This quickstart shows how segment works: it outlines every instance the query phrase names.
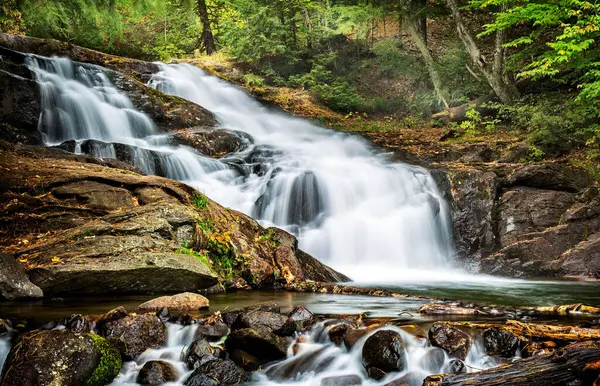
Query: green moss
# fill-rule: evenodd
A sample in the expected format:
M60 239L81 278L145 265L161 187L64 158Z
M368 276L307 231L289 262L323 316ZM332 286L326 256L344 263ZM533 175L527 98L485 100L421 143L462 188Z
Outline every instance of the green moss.
M207 257L203 255L201 255L192 249L187 247L187 243L184 243L184 246L180 247L177 251L177 253L189 255L195 257L196 259L210 268L210 265Z
M91 377L86 381L85 386L102 386L111 383L114 378L118 375L122 365L122 360L119 351L115 348L105 339L97 335L89 333L88 336L89 336L93 344L100 353L100 361Z

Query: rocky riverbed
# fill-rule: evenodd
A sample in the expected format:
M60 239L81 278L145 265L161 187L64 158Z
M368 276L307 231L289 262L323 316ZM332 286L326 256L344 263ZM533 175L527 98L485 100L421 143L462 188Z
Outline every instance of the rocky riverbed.
M589 327L561 326L560 321L547 324L510 320L505 323L434 322L412 324L391 319L366 318L360 315L319 315L300 305L285 314L277 303L261 303L243 308L209 313L209 300L198 294L183 293L154 299L139 305L135 311L119 307L101 315L68 315L40 326L27 325L17 319L1 321L0 341L2 345L0 362L4 360L2 385L149 385L168 384L189 385L280 384L317 385L436 385L491 384L507 377L514 380L511 384L543 384L548 385L593 384L600 372L596 365L600 359L600 329L581 321ZM201 317L191 316L188 312L205 314Z

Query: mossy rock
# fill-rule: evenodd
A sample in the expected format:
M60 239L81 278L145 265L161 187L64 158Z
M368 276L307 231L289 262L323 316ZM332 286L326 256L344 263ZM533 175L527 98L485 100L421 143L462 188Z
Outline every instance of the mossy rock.
M69 386L73 385L98 386L109 384L119 373L122 363L119 352L114 348L103 338L93 334L75 333L67 329L61 330L36 330L23 335L11 350L4 367L2 386L32 385L47 386Z

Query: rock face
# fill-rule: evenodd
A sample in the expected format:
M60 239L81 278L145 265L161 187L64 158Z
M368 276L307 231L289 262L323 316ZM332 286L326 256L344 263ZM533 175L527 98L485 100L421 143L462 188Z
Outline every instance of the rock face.
M362 361L365 368L371 377L379 380L389 372L396 372L403 371L407 364L406 354L400 334L394 331L388 330L381 330L376 332L365 341L362 352Z
M236 366L235 363L230 360L217 359L205 363L198 368L193 372L185 383L186 386L191 386L204 385L206 378L216 380L218 385L236 385L244 383L247 378L246 372L242 369ZM196 376L200 379L195 380Z
M135 315L135 314L104 324L103 333L107 340L120 351L123 358L127 360L134 360L138 355L151 348L157 349L162 347L167 341L166 327L158 317L152 314Z
M42 290L31 282L27 276L23 268L15 259L10 256L0 253L0 298L11 300L26 298L38 298L43 296Z
M61 330L36 330L21 336L9 354L3 369L2 386L32 385L49 386L53 385L70 386L84 385L101 386L112 382L120 370L122 362L118 351L109 345L107 341L97 335L74 333L67 329Z
M157 311L166 308L170 311L184 311L205 309L209 307L209 300L204 296L197 294L187 292L171 296L165 296L153 299L142 304L137 309L143 312Z
M444 349L451 357L455 357L462 360L466 359L469 350L471 346L471 337L466 333L457 328L444 323L439 323L439 322L432 325L428 333L429 339L432 345Z
M6 193L0 199L3 210L0 216L0 224L6 231L0 235L0 252L9 250L22 264L31 280L49 296L68 293L136 293L197 291L217 284L219 274L232 274L229 278L244 282L256 288L287 284L289 280L315 279L317 275L324 275L336 282L340 275L296 249L294 237L282 231L280 238L287 242L278 244L260 241L260 236L267 232L257 222L241 213L226 209L202 196L201 204L196 204L199 193L182 183L158 177L141 176L117 163L107 163L86 157L70 155L55 149L14 150L12 145L0 142L0 166L3 171L0 189ZM233 266L232 272L223 272L211 264L215 253L225 250ZM217 252L209 244L210 238L225 234L227 240ZM320 272L306 271L304 263L308 259L310 267L319 266L326 267ZM283 277L281 271L295 273Z

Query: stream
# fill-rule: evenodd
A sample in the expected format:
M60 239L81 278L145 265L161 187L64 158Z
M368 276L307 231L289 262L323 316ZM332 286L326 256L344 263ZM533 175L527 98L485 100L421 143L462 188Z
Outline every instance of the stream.
M163 92L185 98L202 106L215 114L222 128L238 132L247 144L242 149L217 160L205 157L192 148L173 144L168 134L161 133L147 116L135 109L129 98L114 87L101 67L76 63L64 58L47 58L31 55L27 63L40 86L43 111L40 117L39 129L47 146L59 146L71 141L75 152L116 159L119 146L127 146L133 153L132 164L147 174L158 174L190 184L222 205L239 210L257 219L265 226L278 226L294 234L298 239L301 248L354 280L354 285L383 288L408 294L510 306L580 303L600 306L600 294L593 284L555 281L532 281L471 275L455 263L449 210L431 175L423 168L389 161L362 139L321 128L307 121L265 108L240 89L187 64L160 65L161 69L148 84ZM336 346L329 340L323 322L311 328L295 357L290 351L286 360L267 366L254 375L250 383L258 385L319 385L324 378L355 374L364 385L380 385L404 375L410 385L420 385L426 375L447 371L453 364L445 353L414 333L392 326L383 327L400 332L407 352L407 369L379 381L370 380L361 363L361 350L367 336L360 339L352 349ZM285 313L298 305L304 305L315 314L358 314L367 313L368 317L384 317L424 326L440 317L428 317L415 312L428 300L263 291L210 295L210 313L275 300ZM120 305L133 312L140 303L156 296L117 296L52 299L16 303L0 302L0 314L4 318L26 319L35 325L77 313L98 315ZM194 325L182 326L168 323L168 343L163 349L145 351L135 362L125 363L114 385L134 385L141 366L148 360L159 359L171 362L179 374L177 385L182 385L189 372L179 356L194 339ZM465 362L468 372L499 365L485 354L478 337L474 337L474 343ZM0 368L8 352L10 337L0 335Z

